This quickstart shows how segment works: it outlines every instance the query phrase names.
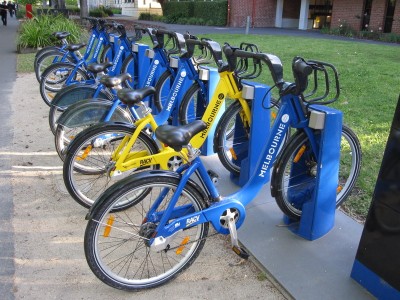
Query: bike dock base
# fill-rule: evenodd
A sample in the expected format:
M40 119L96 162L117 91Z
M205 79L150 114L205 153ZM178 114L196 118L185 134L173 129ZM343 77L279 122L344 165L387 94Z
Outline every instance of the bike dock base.
M340 211L336 211L334 227L325 235L318 239L311 241L302 238L288 229L288 225L284 224L281 211L270 194L270 186L265 185L253 202L246 207L247 217L238 232L239 241L248 251L257 264L263 269L268 277L285 294L296 299L318 300L322 299L340 299L365 300L376 299L354 280L350 276L354 260L362 232L363 226ZM202 158L206 165L213 168L219 175L219 181L218 188L222 195L227 195L240 188L231 181L230 175L219 162L217 155Z

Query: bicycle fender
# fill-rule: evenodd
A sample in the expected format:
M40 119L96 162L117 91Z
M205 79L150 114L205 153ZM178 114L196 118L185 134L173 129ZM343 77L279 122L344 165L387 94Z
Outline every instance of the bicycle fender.
M114 184L103 193L94 203L89 210L85 218L87 220L91 220L95 211L96 211L98 207L102 205L110 196L117 192L125 185L131 181L139 180L143 178L160 177L167 177L171 178L172 177L180 180L182 176L178 173L166 170L149 170L151 171L146 171L138 173L135 173L119 181ZM199 185L191 179L186 183L195 189L199 192L203 199L207 199L207 196Z
M270 183L271 196L274 197L276 196L277 176L276 177L277 172L282 166L282 158L287 150L291 148L290 146L293 142L296 137L300 135L305 135L304 131L297 130L290 138L286 145L282 151L279 155L276 162L275 163L272 171Z
M93 99L85 99L78 102L68 107L62 114L57 121L58 125L65 126L71 128L90 125L98 123L103 122L106 116L110 111L113 104L110 100L98 98ZM108 122L113 122L134 123L129 113L122 108L118 106L113 113L112 116Z
M92 98L96 90L96 86L92 84L79 83L77 84L71 85L64 88L56 94L52 101L51 100L51 105L60 108L66 108L71 105L81 100L86 99ZM81 87L87 87L87 89L83 92ZM74 91L80 91L78 93Z

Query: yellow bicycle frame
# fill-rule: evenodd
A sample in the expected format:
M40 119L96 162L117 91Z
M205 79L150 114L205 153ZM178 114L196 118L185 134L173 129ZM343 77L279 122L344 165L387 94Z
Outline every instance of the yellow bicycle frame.
M183 149L179 152L174 151L171 147L163 145L159 153L151 155L146 155L145 151L135 152L130 151L142 129L143 129L149 124L153 131L158 127L152 114L148 115L134 123L136 128L131 137L127 136L123 139L118 147L112 154L111 158L115 163L115 170L111 172L111 176L136 168L140 168L152 165L159 165L163 169L168 169L168 163L171 158L175 156L179 156L185 161L187 161L187 150ZM243 98L236 81L234 73L226 71L219 73L220 78L210 102L207 107L202 119L207 125L207 128L192 138L191 145L195 148L200 148L208 136L210 129L215 121L219 111L223 105L227 96L231 98L239 101L243 109L244 114L242 117L250 126L251 115L251 111L247 101Z

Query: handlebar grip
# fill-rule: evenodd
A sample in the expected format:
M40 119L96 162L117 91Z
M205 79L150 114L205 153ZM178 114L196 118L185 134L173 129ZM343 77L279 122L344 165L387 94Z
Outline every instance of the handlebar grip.
M292 65L292 69L295 80L296 88L295 93L298 95L302 93L307 89L308 85L308 76L313 72L313 68L308 64L303 59L299 57L295 57L293 60Z

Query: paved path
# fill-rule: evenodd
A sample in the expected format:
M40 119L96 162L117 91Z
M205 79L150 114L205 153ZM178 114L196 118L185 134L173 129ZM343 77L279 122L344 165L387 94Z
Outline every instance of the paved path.
M13 202L13 196L11 182L11 176L4 171L10 169L10 157L8 153L11 148L11 144L13 139L13 129L10 121L10 117L12 113L11 106L11 95L12 89L16 76L16 44L15 46L16 32L18 27L19 21L8 16L8 26L0 25L0 36L1 40L0 47L0 91L1 95L0 124L0 219L0 293L2 299L14 299L13 292L14 256L13 231L12 226Z

